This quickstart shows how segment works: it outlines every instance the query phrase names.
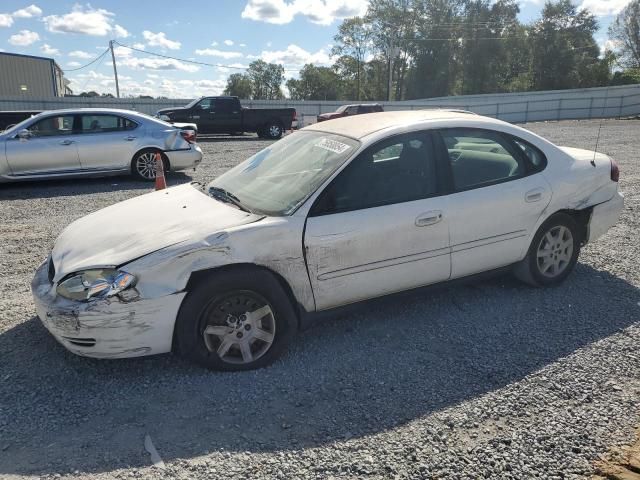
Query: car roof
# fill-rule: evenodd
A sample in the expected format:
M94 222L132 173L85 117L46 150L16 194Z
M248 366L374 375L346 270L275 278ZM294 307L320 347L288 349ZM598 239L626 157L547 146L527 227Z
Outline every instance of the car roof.
M359 115L355 117L343 117L313 124L303 128L302 130L313 131L318 131L346 136L356 139L360 139L375 132L394 127L401 127L419 123L441 120L457 120L464 121L473 120L479 124L496 125L505 125L502 121L468 112L457 110L449 110L431 109L429 110L395 111L379 112Z
M49 110L41 112L39 115L64 114L98 113L128 114L131 115L140 115L140 113L132 110L123 109L105 108L72 108L68 109Z

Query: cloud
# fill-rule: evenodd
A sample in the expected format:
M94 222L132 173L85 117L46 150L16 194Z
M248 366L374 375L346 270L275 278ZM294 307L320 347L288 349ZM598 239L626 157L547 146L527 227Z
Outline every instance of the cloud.
M0 27L11 27L14 21L12 16L13 15L1 13L3 14L0 14Z
M55 33L73 33L97 36L105 36L111 34L118 36L122 36L123 31L126 32L123 28L113 24L113 18L114 14L104 9L94 9L88 5L85 7L77 4L73 7L72 12L62 15L51 15L44 17L45 28L49 31Z
M10 44L17 46L27 46L32 44L40 39L39 34L28 30L21 30L20 32L11 36L8 40Z
M126 38L129 36L129 32L123 27L119 25L115 24L113 28L113 32L116 38Z
M246 47L246 44L244 43L240 43L238 46L242 48Z
M67 62L67 66L72 67L80 67L81 65L81 63L76 61L69 61L71 62Z
M630 3L630 0L583 0L582 4L578 7L581 9L587 9L596 16L603 16L616 15L621 12L628 3Z
M42 15L42 10L36 5L33 4L29 6L18 10L13 13L13 17L18 18L27 18L38 17Z
M54 48L49 45L45 43L41 46L41 50L43 54L48 55L60 55L60 51L58 49Z
M234 44L235 43L231 40L224 40L224 42L223 43L228 46L233 46Z
M196 49L195 51L196 55L205 56L210 56L224 58L224 59L239 58L243 57L243 54L239 52L229 51L223 51L215 49Z
M119 64L134 69L166 70L176 70L193 73L201 69L196 65L184 63L177 60L158 58L148 58L126 57L123 59L119 60Z
M141 49L145 49L146 45L142 43L135 43L132 45L134 48Z
M75 50L68 53L68 56L78 58L85 59L89 59L94 57L95 56L87 52L79 50Z
M306 17L311 22L322 25L330 25L334 20L365 15L368 5L368 0L294 0L290 1L280 0L249 0L241 14L243 18L275 24L288 24L298 15Z
M143 33L143 37L147 42L149 46L157 46L173 50L177 50L181 48L181 43L177 41L173 41L166 38L165 33L161 32L156 33L146 30Z
M323 48L314 53L309 52L294 44L290 44L285 50L275 51L263 51L258 57L268 63L274 63L291 66L301 66L308 63L312 63L316 65L327 65L331 64L331 57Z

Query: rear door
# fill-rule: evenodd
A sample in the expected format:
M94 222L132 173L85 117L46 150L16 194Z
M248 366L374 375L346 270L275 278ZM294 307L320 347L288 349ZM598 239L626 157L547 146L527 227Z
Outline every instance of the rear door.
M216 98L213 107L213 123L217 132L238 132L242 131L242 113L239 102L235 99L231 98Z
M387 139L367 149L352 161L325 189L315 202L307 220L304 241L309 274L317 307L320 310L448 279L450 274L448 218L446 210L446 198L439 195L438 167L430 135L424 132L416 132Z
M49 116L38 120L27 127L32 137L25 139L17 138L11 138L6 141L6 156L13 175L23 175L72 172L80 170L81 166L79 161L77 143L79 136L74 129L74 114Z
M132 160L138 142L138 138L143 132L137 123L122 116L110 114L81 114L80 119L80 134L77 143L80 162L83 170L103 170L127 168Z
M520 260L526 252L532 230L551 199L551 187L540 172L546 164L543 153L537 166L523 151L525 145L536 148L519 139L517 144L511 136L490 130L458 128L440 130L440 145L443 150L443 157L449 159L450 193L446 208L449 215L449 224L451 244L452 279L508 265Z

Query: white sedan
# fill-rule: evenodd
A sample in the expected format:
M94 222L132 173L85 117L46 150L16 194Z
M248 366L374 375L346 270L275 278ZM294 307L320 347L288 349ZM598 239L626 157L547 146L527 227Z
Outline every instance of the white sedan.
M277 358L299 329L318 316L313 313L372 298L512 265L515 276L536 287L560 284L574 268L581 246L603 235L617 220L624 201L618 190L618 166L609 156L581 149L558 147L523 128L478 115L449 111L416 111L377 113L319 123L296 132L258 152L202 189L190 184L143 195L95 212L69 225L58 238L50 256L38 269L31 284L39 318L58 341L75 354L105 358L129 357L175 351L211 369L240 370L263 367Z

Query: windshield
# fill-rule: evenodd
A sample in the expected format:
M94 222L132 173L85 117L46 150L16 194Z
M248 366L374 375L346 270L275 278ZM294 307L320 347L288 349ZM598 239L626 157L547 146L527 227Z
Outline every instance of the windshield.
M344 106L340 106L336 111L336 113L340 113L344 112L349 105L342 105Z
M42 114L36 114L38 115L33 115L26 119L16 124L5 129L4 131L0 131L1 133L6 134L7 134L11 132L17 132L25 127L37 116Z
M198 97L200 98L197 98L188 103L184 108L190 108L192 107L200 101L203 97Z
M359 146L358 141L339 135L317 132L296 132L262 150L210 183L208 187L218 192L222 189L237 199L240 204L253 212L276 216L289 215L303 202L338 168L344 163Z

